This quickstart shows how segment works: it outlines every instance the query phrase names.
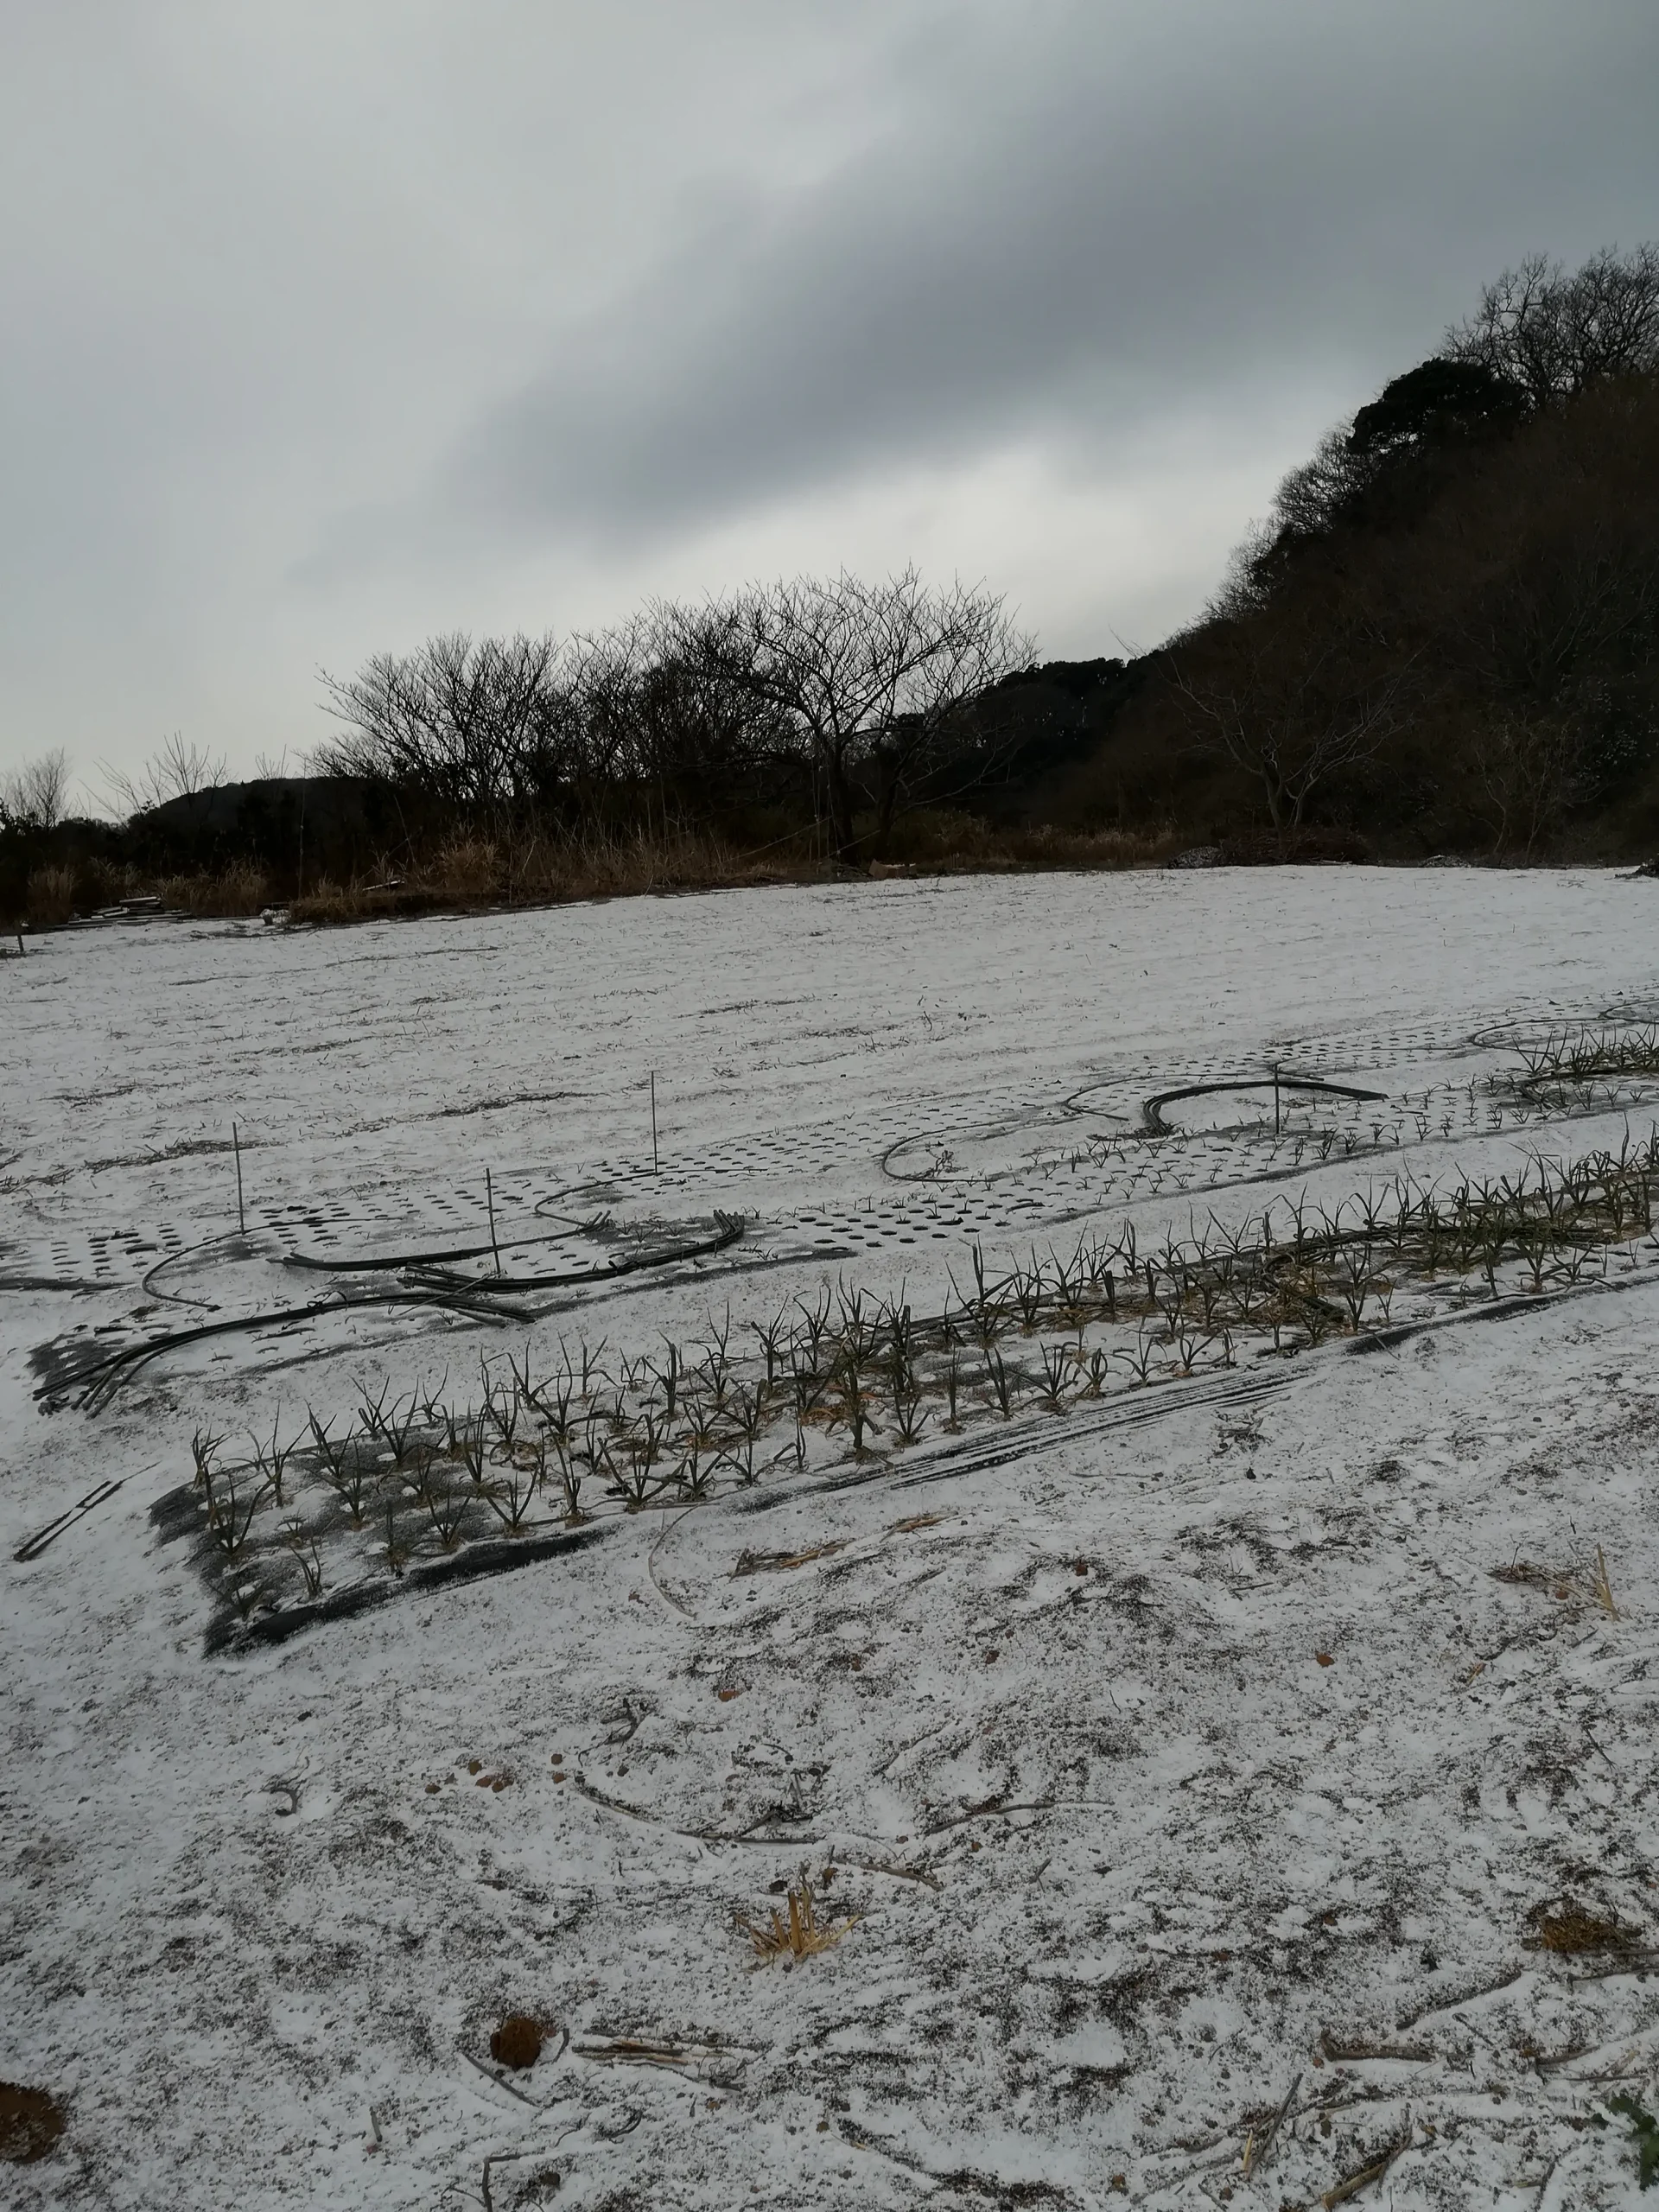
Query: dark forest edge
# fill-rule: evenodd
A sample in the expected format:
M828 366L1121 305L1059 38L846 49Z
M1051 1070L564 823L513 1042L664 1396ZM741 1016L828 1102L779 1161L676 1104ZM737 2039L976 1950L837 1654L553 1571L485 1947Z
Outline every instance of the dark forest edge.
M1287 478L1198 622L1142 658L1041 664L999 596L982 587L929 588L912 569L876 584L845 575L753 587L693 606L657 603L601 635L474 640L457 632L322 683L334 731L313 753L313 774L226 785L214 765L176 740L123 795L132 804L121 825L62 818L67 764L49 755L0 785L0 916L45 927L145 894L181 911L247 914L279 903L304 920L882 872L1147 866L1194 850L1232 861L1465 858L1503 863L1648 859L1659 836L1659 248L1602 251L1573 273L1538 257L1499 278L1432 359L1395 378Z

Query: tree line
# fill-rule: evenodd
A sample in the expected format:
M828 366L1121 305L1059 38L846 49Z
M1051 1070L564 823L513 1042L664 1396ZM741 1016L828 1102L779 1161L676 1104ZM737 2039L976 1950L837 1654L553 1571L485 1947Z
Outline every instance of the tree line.
M435 637L411 654L378 656L349 679L323 678L337 730L316 754L326 772L391 786L440 818L498 830L546 817L567 826L639 822L667 830L709 823L745 802L779 801L822 824L829 852L844 863L883 852L900 808L981 782L995 767L1003 728L986 703L1004 680L1030 663L1033 648L997 594L958 583L931 589L912 568L877 584L844 574L753 588L694 607L659 601L617 628L557 643L552 635L474 640L462 632Z
M1075 829L1178 827L1192 836L1240 840L1256 825L1283 849L1333 825L1401 855L1434 845L1524 855L1556 849L1574 831L1646 841L1659 823L1659 245L1599 251L1574 270L1539 255L1500 275L1429 359L1390 380L1281 483L1268 521L1248 536L1199 620L1118 679L1093 718L1050 685L999 595L982 588L928 589L913 570L874 586L846 575L752 588L693 607L661 604L596 639L435 639L327 687L340 730L320 757L334 772L372 778L475 820L550 810L565 818L707 822L749 802L810 821L836 859L853 862L886 852L898 813L914 805L985 807L1023 783L1020 804ZM1046 720L1075 728L1077 757L1039 779L1033 738Z
M175 736L138 776L107 778L126 827L74 831L108 881L247 861L282 896L318 875L389 874L441 851L512 852L671 844L695 875L698 839L710 850L859 866L901 849L986 854L975 823L1120 842L1124 855L1208 842L1265 857L1314 850L1612 855L1659 846L1659 246L1599 252L1575 270L1537 256L1502 274L1427 359L1392 378L1281 480L1267 521L1246 535L1216 595L1194 624L1138 660L1039 665L1003 596L982 585L928 586L912 567L874 582L846 574L755 585L692 604L659 601L597 635L480 638L451 632L321 683L332 727L300 779L267 772L226 811L223 762ZM0 906L22 912L33 869L62 854L69 764L54 753L0 780ZM507 862L506 896L530 883Z

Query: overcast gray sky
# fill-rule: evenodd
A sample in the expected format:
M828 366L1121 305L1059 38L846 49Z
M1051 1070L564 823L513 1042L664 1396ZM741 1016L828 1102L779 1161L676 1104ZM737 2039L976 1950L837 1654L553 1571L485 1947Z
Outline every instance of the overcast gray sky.
M0 13L0 768L60 744L88 779L102 760L134 766L175 729L245 768L319 735L316 675L449 626L568 630L617 619L640 600L804 569L957 572L1007 590L1049 657L1151 644L1198 609L1234 543L1322 428L1422 356L1500 268L1539 248L1567 258L1659 234L1659 9L1649 0L10 0Z

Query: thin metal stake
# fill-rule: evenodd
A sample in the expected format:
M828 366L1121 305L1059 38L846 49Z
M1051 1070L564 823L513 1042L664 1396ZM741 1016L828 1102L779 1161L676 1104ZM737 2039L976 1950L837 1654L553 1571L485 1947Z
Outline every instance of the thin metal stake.
M653 1173L659 1173L659 1159L655 1077L654 1070L650 1072L650 1085L653 1161Z
M1273 1074L1274 1097L1274 1130L1275 1139L1279 1136L1281 1129L1281 1096L1279 1070L1275 1063L1273 1069Z
M239 1233L245 1237L245 1217L243 1180L238 1128L233 1120L232 1133L236 1169Z
M486 1204L488 1210L492 1249L494 1258L495 1274L499 1277L501 1269L493 1206L491 1172L486 1166Z

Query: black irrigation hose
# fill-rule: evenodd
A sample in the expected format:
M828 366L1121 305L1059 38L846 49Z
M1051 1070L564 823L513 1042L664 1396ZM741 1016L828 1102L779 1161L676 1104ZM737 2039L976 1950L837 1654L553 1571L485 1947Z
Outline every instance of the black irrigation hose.
M1388 1093L1306 1078L1270 1073L1175 1088L1156 1095L1143 1102L1143 1124L1147 1134L1164 1135L1176 1135L1162 1118L1162 1108L1184 1099L1226 1092L1269 1089L1311 1092L1371 1103L1387 1103Z
M94 1411L133 1370L164 1352L212 1338L277 1327L345 1311L394 1304L433 1306L518 1326L532 1316L493 1302L493 1293L602 1284L622 1276L725 1249L742 1236L746 1226L742 1217L715 1214L721 1228L714 1237L616 1263L608 1268L536 1278L470 1278L433 1274L422 1287L345 1293L296 1307L200 1325L154 1337L61 1378L61 1389L82 1389L79 1408Z
M743 1236L746 1224L742 1217L716 1213L715 1218L721 1226L714 1237L615 1262L604 1268L531 1277L496 1275L479 1278L454 1275L437 1270L426 1271L425 1280L447 1287L462 1287L490 1292L539 1290L604 1284L620 1277L715 1253L727 1249Z
M1657 1017L1624 1008L1616 1003L1596 1013L1538 1020L1518 1019L1489 1025L1471 1033L1466 1041L1470 1047L1478 1050L1518 1049L1518 1039L1524 1036L1559 1036L1570 1033L1592 1034L1606 1028L1639 1027Z
M1654 1287L1653 1274L1635 1272L1617 1281L1603 1280L1565 1285L1551 1292L1522 1292L1467 1306L1453 1312L1382 1326L1344 1341L1343 1351L1362 1356L1392 1349L1419 1336L1455 1326L1514 1319L1581 1297L1618 1294L1627 1289Z
M487 1242L479 1245L384 1256L333 1259L306 1254L285 1255L281 1264L290 1268L323 1272L391 1272L484 1256L499 1249L514 1250L563 1240L579 1232L580 1224L563 1230L503 1245Z
M180 1295L158 1287L156 1279L165 1270L187 1258L226 1243L245 1243L246 1239L239 1230L235 1232L223 1232L165 1255L149 1267L142 1279L141 1287L144 1295L155 1300L213 1310L213 1301Z
M1092 1415L1086 1414L1060 1427L1046 1414L1010 1433L969 1439L941 1450L931 1459L900 1466L890 1460L835 1471L800 1488L784 1488L757 1498L746 1492L732 1493L734 1510L747 1515L764 1512L780 1503L796 1503L801 1497L837 1493L886 1479L894 1490L922 1487L947 1479L995 1469L1077 1440L1089 1440L1115 1430L1147 1425L1187 1409L1251 1402L1287 1388L1294 1377L1284 1371L1255 1375L1235 1372L1203 1379L1185 1388L1178 1385L1122 1394L1128 1402L1109 1402Z
M1143 1135L1175 1135L1161 1119L1161 1108L1181 1099L1216 1093L1274 1087L1275 1077L1270 1074L1177 1088L1157 1095L1143 1103ZM880 1169L890 1179L904 1183L929 1181L938 1175L937 1165L909 1172L891 1166L895 1155L934 1136L942 1139L950 1133L941 1131L907 1135L893 1143L881 1156ZM1309 1091L1373 1103L1385 1102L1389 1094L1308 1078L1278 1076L1277 1089ZM1026 1125L1040 1116L1025 1115L1005 1122L979 1126L956 1133L957 1141L969 1142L1002 1135ZM1094 1083L1061 1101L1061 1111L1077 1117L1103 1115L1115 1119L1105 1109L1085 1107L1078 1102L1104 1085Z
M86 1386L79 1402L81 1408L94 1410L133 1370L163 1352L207 1338L276 1327L346 1310L397 1303L438 1306L516 1325L523 1318L509 1309L493 1306L482 1298L468 1300L435 1289L420 1290L385 1290L356 1294L343 1294L299 1307L201 1325L155 1337L62 1378L63 1389Z
M571 1220L573 1217L558 1215L549 1211L561 1200L581 1197L587 1185L574 1185L548 1193L535 1204L531 1211L534 1217L542 1218L553 1217ZM577 1222L576 1226L583 1225Z

